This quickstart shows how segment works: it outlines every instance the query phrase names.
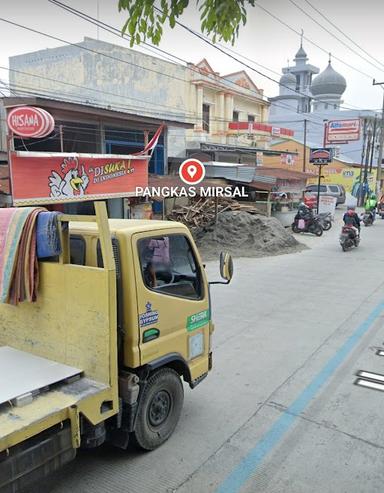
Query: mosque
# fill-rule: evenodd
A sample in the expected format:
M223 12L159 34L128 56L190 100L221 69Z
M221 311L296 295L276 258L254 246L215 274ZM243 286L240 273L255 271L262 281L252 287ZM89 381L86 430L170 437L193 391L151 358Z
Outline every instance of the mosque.
M302 40L294 59L294 65L283 67L279 85L279 95L270 98L271 105L269 116L269 122L283 125L295 131L295 140L304 141L304 120L306 120L307 134L307 141L312 147L323 146L324 122L328 120L341 119L367 118L371 121L375 116L375 112L370 110L344 109L342 97L348 85L345 77L333 68L330 54L328 64L321 73L319 68L309 63L307 54L303 47ZM341 144L335 149L336 153L344 154L352 163L360 163L363 141L361 136L360 141L349 142L348 144Z

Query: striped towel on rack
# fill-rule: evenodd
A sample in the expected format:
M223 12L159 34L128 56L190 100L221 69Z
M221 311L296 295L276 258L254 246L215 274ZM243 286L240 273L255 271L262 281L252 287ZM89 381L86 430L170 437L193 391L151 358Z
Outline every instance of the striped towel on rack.
M22 301L35 301L38 287L38 269L36 253L36 230L35 225L38 214L46 209L34 207L27 207L25 208L8 208L0 209L0 302L16 305Z

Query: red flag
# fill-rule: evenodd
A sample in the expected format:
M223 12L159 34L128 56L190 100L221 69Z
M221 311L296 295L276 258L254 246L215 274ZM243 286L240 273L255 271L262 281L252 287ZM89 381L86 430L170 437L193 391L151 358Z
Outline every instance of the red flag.
M164 127L163 123L157 130L152 138L144 148L142 151L133 154L136 155L152 155L152 153L157 144Z

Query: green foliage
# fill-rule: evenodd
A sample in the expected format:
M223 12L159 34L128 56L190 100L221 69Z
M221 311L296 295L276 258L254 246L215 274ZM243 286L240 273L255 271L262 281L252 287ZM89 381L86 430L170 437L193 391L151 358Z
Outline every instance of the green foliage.
M183 14L190 2L189 0L160 0L159 9L155 4L155 0L119 0L119 11L126 10L128 14L128 18L122 29L123 33L128 32L131 37L131 46L149 40L155 45L159 45L163 32L163 26L167 22L172 29ZM238 36L240 24L245 25L247 18L247 6L255 6L255 0L194 0L200 12L201 31L211 37L214 42L222 40L233 44Z

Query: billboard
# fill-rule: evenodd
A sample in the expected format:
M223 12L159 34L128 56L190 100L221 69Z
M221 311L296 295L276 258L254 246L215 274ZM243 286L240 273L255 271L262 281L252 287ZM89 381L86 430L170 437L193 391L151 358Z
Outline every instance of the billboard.
M17 151L10 154L10 165L13 205L29 205L62 203L134 196L136 187L148 187L148 156L63 153L31 152Z
M360 119L347 119L345 120L333 120L329 121L326 125L326 131L325 140L327 144L338 143L346 143L350 141L354 141L359 140L360 136Z
M333 158L333 156L332 149L322 148L311 148L310 151L309 162L315 165L326 165L332 162Z

